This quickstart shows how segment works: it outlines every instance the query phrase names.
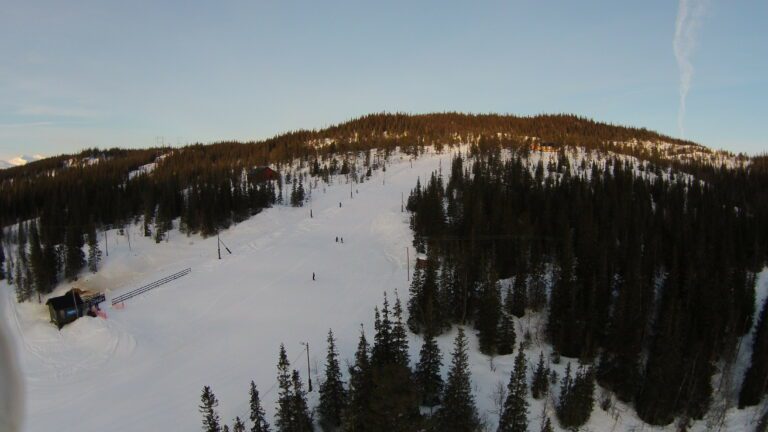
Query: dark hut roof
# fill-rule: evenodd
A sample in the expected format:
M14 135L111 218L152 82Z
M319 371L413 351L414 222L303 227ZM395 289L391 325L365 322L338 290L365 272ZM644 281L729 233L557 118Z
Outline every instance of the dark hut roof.
M46 305L51 305L54 309L59 310L71 308L75 307L75 305L81 305L84 303L78 293L74 291L74 297L73 294L73 289L61 296L49 298L46 302Z

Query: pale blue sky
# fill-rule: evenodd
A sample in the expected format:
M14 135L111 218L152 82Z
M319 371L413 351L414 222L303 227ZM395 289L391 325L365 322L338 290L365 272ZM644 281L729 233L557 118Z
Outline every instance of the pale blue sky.
M677 1L470 1L195 1L70 1L0 0L0 160L24 153L60 154L88 147L144 147L154 145L159 135L168 143L263 138L292 129L322 127L370 112L399 111L416 113L447 110L523 114L570 112L609 122L646 127L677 136L679 74L672 47L678 5ZM768 2L761 0L707 0L692 61L694 71L685 120L686 137L710 146L751 153L768 151Z

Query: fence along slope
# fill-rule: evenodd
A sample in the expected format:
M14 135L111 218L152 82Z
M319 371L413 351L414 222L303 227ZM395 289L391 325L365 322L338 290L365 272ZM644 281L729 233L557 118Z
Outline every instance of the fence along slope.
M182 277L190 273L192 268L188 268L183 270L161 279L146 285L123 294L112 299L111 303L113 306L149 291L162 285Z

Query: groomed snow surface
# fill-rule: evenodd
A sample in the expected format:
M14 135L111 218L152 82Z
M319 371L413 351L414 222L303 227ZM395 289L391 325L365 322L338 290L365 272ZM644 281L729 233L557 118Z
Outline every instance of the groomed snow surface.
M109 230L109 252L98 274L84 274L78 282L61 286L53 295L59 295L73 286L106 291L108 320L84 317L58 331L50 322L46 306L35 303L16 304L12 288L2 281L0 307L18 351L26 394L26 430L131 431L199 430L201 423L198 407L202 386L210 385L218 398L221 420L231 424L233 417L248 418L248 384L255 380L271 421L278 391L274 387L279 344L284 343L295 368L299 369L306 384L306 356L302 342L309 342L313 385L309 404L317 406L317 388L323 369L328 328L334 329L343 363L352 361L362 322L370 341L373 336L373 307L381 303L384 291L393 297L397 289L403 303L407 302L406 248L412 245L407 213L401 213L401 192L406 197L415 184L440 166L447 172L452 155L430 153L410 162L408 156L393 156L385 172L377 171L369 181L351 186L340 176L333 185L313 189L310 202L303 208L276 206L220 234L232 254L222 249L222 260L217 260L217 238L187 237L176 230L162 243L140 236L138 227L132 227L130 249L127 236ZM507 384L514 356L490 358L478 353L476 337L470 336L472 378L476 402L491 431L496 429L498 415L492 398L498 383ZM627 430L644 428L631 409L618 403L610 413L596 408L585 430ZM191 266L191 274L126 302L124 310L108 308L110 298ZM516 321L519 341L525 328L530 328L534 341L528 352L529 365L534 365L541 349L547 354L541 317L527 317ZM730 409L721 430L750 430L758 410L735 411ZM538 431L544 402L531 399L529 431ZM455 329L437 340L444 355L444 374L449 363ZM409 335L412 361L416 361L421 343L419 336ZM764 294L768 281L765 272L759 280L760 292ZM711 429L704 420L696 423L694 430ZM548 411L554 422L553 400L547 401ZM555 367L561 375L568 358ZM343 244L335 242L335 236L343 237Z

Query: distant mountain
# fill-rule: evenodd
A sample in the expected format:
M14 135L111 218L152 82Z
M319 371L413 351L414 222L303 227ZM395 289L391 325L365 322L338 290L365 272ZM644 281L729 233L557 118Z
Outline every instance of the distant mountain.
M46 157L38 154L32 155L22 155L11 159L6 161L4 160L0 160L0 169L10 168L17 166L26 165L27 163L37 161L45 158Z

